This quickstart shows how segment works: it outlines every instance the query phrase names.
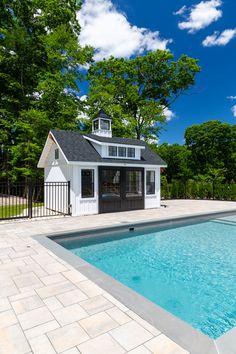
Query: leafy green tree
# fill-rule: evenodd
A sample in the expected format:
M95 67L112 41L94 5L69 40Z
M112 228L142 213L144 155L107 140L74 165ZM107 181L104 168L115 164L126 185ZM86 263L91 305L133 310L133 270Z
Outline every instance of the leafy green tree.
M45 140L48 130L52 128L69 129L76 129L78 112L82 109L80 100L78 99L79 81L83 78L78 66L91 62L92 54L92 49L87 47L81 48L78 42L80 28L76 18L76 12L80 7L80 3L76 0L1 0L0 5L0 141L0 178L17 178L37 176L39 172L36 168L37 162Z
M90 88L87 101L89 116L94 117L100 109L103 109L114 118L114 123L113 127L115 135L122 135L146 140L155 139L166 120L163 111L165 107L169 107L179 96L193 85L195 80L195 76L200 70L197 60L183 55L176 61L173 60L173 55L168 51L157 50L149 53L143 56L138 56L133 59L112 58L95 63L89 68L88 78L90 81Z
M185 136L186 145L191 155L191 167L193 171L193 175L200 177L202 174L206 179L222 181L224 178L228 181L235 180L236 162L236 127L220 121L212 120L213 121L208 121L202 124L194 125L186 129Z
M167 164L167 168L163 171L166 175L168 182L170 182L174 179L180 179L185 182L188 178L192 177L192 172L189 166L190 156L190 152L185 145L174 144L170 145L165 143L158 146L157 147L153 146L158 154L162 157Z

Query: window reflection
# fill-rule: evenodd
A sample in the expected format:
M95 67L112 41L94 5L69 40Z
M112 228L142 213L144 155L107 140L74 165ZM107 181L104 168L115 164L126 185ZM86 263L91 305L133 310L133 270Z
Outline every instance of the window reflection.
M101 188L102 194L102 198L113 197L120 197L120 170L103 170L102 173L102 182Z
M141 171L137 171L133 170L135 171L126 171L126 197L135 197L142 196L142 173Z

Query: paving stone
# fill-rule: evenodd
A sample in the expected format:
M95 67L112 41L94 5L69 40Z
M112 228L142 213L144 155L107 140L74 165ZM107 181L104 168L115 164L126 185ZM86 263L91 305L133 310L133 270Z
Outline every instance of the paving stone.
M130 350L133 349L139 345L142 344L153 337L150 332L149 332L137 323L135 321L131 321L109 332L114 337L116 341L122 345L126 350Z
M39 336L45 334L50 331L51 331L60 327L60 326L57 321L53 320L53 321L48 322L34 327L25 331L25 334L27 338L31 338Z
M74 347L85 341L86 341L90 338L89 337L82 327L77 323L73 323L73 324L68 325L47 333L47 335L57 352L62 352Z
M68 350L67 350L60 354L80 354L80 352L77 348L73 348Z
M105 310L110 308L114 306L114 305L101 295L94 297L80 303L81 306L90 314L94 314Z
M43 253L35 255L32 255L32 257L38 264L42 266L42 265L51 264L49 263L54 263L55 261L53 257L52 257L48 254L44 252Z
M19 291L15 285L13 284L9 286L6 286L4 285L0 287L0 299L3 298L14 295L19 293Z
M78 271L74 270L70 270L70 271L63 272L63 275L69 280L74 283L78 283L79 282L88 279L85 276Z
M7 310L9 311L1 312L0 315L0 329L3 328L8 327L12 325L17 323L18 322L16 317L13 311L11 310Z
M14 302L25 298L28 297L35 295L36 295L36 294L35 290L26 291L22 290L24 291L21 291L17 294L10 297L9 298L11 302Z
M78 347L81 353L82 354L121 354L125 353L125 350L108 334L104 334L100 336L81 344Z
M174 342L164 335L162 334L144 344L152 353L159 354L190 354L179 346Z
M1 299L0 300L0 312L7 311L5 310L11 309L11 305L8 299L4 298L3 298Z
M40 297L44 299L51 296L58 295L65 292L72 290L76 288L71 282L67 281L64 282L55 284L47 286L41 288L36 290Z
M143 346L140 346L128 352L127 354L149 354L153 353L151 352L146 348L142 345Z
M32 263L19 267L18 267L21 273L25 273L34 272L38 277L42 277L47 276L47 275L46 271L43 270L41 266L36 263L31 259Z
M61 309L55 310L53 313L55 317L62 327L63 326L73 322L78 321L83 318L87 317L88 315L85 311L80 305L76 304L66 307L64 307Z
M66 281L66 278L62 276L59 272L59 274L55 274L47 276L40 278L40 279L45 285L49 285L52 284Z
M2 329L1 328L0 337L0 354L27 354L30 352L30 348L27 341L21 328L18 324L12 326Z
M79 321L80 325L84 328L89 335L89 336L94 337L102 334L107 332L112 329L117 327L118 323L114 321L111 317L104 312L100 312L100 313L90 316L84 319Z
M49 274L53 274L63 272L67 270L67 268L65 266L58 262L54 263L53 263L42 265L43 269Z
M121 311L126 312L129 310L126 306L121 303L111 295L106 292L105 293L104 291L103 296L111 302L121 310Z
M23 299L13 302L12 301L12 306L17 314L20 314L43 306L44 304L43 302L38 295L34 295L32 296L23 298Z
M56 354L56 352L50 342L46 335L42 335L42 336L35 337L29 340L31 346L34 354Z
M103 293L103 290L100 288L95 284L91 281L90 280L86 280L81 282L80 282L76 284L88 297L94 297Z
M88 298L81 290L77 289L64 293L59 295L57 295L57 299L65 306L71 305L78 302L88 299Z
M162 333L161 332L153 326L146 321L142 319L142 318L132 311L129 310L127 313L128 315L143 327L150 332L155 336L156 336Z
M50 321L54 319L52 315L49 311L46 306L33 310L29 311L19 315L18 318L20 322L23 329L25 330L33 327Z
M59 300L56 297L52 296L54 297L50 297L43 300L45 304L48 308L50 311L54 311L63 307Z
M18 288L32 287L34 285L38 285L43 286L43 285L37 276L32 272L28 273L20 275L13 277L13 279L16 284Z
M126 323L132 320L131 319L129 316L128 316L122 311L118 308L117 307L113 307L105 311L110 315L108 316L110 316L117 322L121 325Z

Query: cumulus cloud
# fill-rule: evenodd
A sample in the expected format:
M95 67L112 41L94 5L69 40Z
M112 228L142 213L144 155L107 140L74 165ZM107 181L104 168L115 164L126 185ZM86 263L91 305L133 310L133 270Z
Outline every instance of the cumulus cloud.
M234 100L236 99L236 96L227 96L227 99Z
M226 29L220 33L219 31L215 31L212 35L206 37L202 43L204 47L219 46L224 46L228 44L236 35L236 29Z
M236 105L234 105L231 110L232 110L233 116L236 117Z
M166 118L167 122L168 121L172 120L175 116L175 113L169 109L167 108L164 109L164 114Z
M222 12L219 8L222 4L222 0L211 0L207 1L202 1L199 3L188 8L188 7L184 6L174 14L184 16L185 20L178 23L178 27L182 30L186 30L190 33L194 33L208 26L212 23L216 21L222 16Z
M159 49L164 50L172 40L170 39L162 39L158 31L153 32L145 28L140 28L134 25L130 24L125 15L117 10L110 0L85 0L80 11L76 14L81 26L80 41L81 45L90 45L96 49L94 60L101 60L110 56L119 57L124 57L128 58L133 55L142 53L147 50L153 51Z

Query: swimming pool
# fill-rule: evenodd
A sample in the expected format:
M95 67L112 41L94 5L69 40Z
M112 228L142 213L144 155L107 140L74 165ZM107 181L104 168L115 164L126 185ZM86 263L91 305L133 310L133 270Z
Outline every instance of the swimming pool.
M231 216L190 225L185 225L157 230L153 229L133 231L95 237L83 237L78 239L61 241L60 244L72 252L124 284L213 339L218 338L236 325L236 217Z

